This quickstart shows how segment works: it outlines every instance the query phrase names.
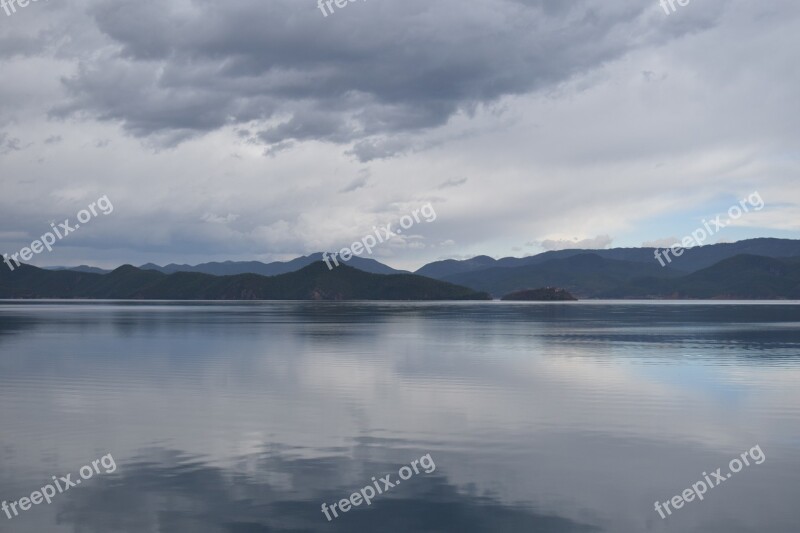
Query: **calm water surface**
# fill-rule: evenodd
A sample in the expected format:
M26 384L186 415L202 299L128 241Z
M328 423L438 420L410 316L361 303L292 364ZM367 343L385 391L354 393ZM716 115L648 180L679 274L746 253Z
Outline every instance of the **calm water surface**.
M318 303L0 303L0 500L17 501L51 481L111 452L117 467L11 519L0 513L0 532L73 532L262 533L271 532L590 532L637 533L655 531L720 533L797 531L800 489L800 305L708 304ZM665 501L758 444L766 456L664 520L654 511L654 501ZM328 523L320 509L358 490L428 453L436 464L435 472L417 475Z

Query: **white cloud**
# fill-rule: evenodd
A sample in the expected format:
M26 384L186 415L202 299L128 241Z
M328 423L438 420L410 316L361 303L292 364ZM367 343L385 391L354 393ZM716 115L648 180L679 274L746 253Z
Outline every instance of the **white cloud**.
M581 249L604 249L609 247L614 240L608 235L599 235L593 238L580 239L576 238L572 240L564 239L547 239L540 242L539 245L546 250Z
M15 250L26 244L21 235L39 235L51 220L71 216L104 193L114 200L115 214L86 228L43 260L44 264L182 262L228 259L278 259L347 245L426 202L435 203L437 222L414 227L428 245L381 249L394 267L411 268L440 257L499 256L523 242L536 252L531 236L547 237L541 246L595 248L631 246L698 227L696 212L715 213L757 189L768 205L725 230L725 240L751 235L800 237L800 157L800 114L786 111L800 89L795 53L800 40L800 4L794 1L708 0L667 18L655 4L618 0L603 3L481 0L473 4L428 2L369 4L326 20L314 7L291 2L189 3L186 12L148 0L80 0L71 8L40 2L1 27L0 158L3 192L0 196L0 249ZM497 43L476 39L465 28L489 34L501 26L504 32ZM423 30L408 21L420 17L429 23L411 48L398 45ZM532 43L559 53L525 56ZM173 21L185 21L184 32L163 29ZM285 30L289 16L300 26L298 34ZM196 9L210 10L217 17L193 18ZM199 20L214 31L192 32Z
M674 237L667 237L665 238L661 238L650 241L646 241L641 244L642 247L659 248L670 248L675 245L680 243L681 239Z

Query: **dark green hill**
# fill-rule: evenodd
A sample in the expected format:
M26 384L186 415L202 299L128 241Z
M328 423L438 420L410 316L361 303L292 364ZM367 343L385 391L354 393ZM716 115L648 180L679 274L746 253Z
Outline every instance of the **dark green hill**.
M444 280L498 296L533 287L561 287L580 298L592 298L603 292L611 290L642 276L666 279L683 274L670 269L662 267L656 262L649 264L600 258L594 254L583 254L563 259L554 259L541 264L507 268L499 267L449 276Z
M563 287L578 298L641 299L800 299L800 258L774 258L750 255L740 255L723 260L711 266L690 274L651 264L607 259L593 254L585 254L561 259L551 260L541 264L509 268L500 267L448 276L447 281L496 295L500 295L539 286Z
M213 276L208 274L180 272L169 275L125 265L106 275L68 271L50 271L24 265L12 272L7 269L0 269L0 298L111 299L254 300L486 300L489 296L467 288L411 274L385 275L368 273L343 265L330 270L323 262L317 262L295 272L271 277L249 274L230 276Z
M486 256L480 256L465 260L447 260L430 263L417 270L416 273L437 279L448 279L459 274L481 271L493 268L512 268L544 264L549 261L589 254L596 255L605 259L642 263L651 265L658 263L654 256L655 248L643 248L581 249L570 249L546 252L536 255L521 258L509 257L496 260ZM725 259L744 254L778 258L800 257L800 239L756 238L730 243L720 243L686 249L680 257L671 257L672 261L668 266L675 270L690 273L709 267Z
M43 270L35 267L23 264L12 271L1 264L0 266L0 298L74 298L79 294L90 290L95 282L103 276L98 274L77 272L68 270L58 271Z
M557 288L548 287L546 288L532 289L514 292L506 295L500 299L504 301L531 301L546 302L569 301L577 301L577 299L566 290Z
M449 259L426 264L414 273L436 279L442 279L448 276L455 274L487 269L497 266L497 261L491 257L483 255L464 260L459 260Z
M712 266L679 278L667 280L656 280L644 278L637 279L599 295L608 298L738 299L800 299L800 258L780 259L750 255L739 255L722 261Z

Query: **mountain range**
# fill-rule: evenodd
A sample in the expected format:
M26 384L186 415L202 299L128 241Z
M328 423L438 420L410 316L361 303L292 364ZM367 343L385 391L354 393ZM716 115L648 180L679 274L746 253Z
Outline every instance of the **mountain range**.
M595 293L595 297L606 298L715 299L785 299L796 300L800 299L800 257L782 259L750 255L738 255L722 261L712 266L681 277L664 278L639 277L613 288Z
M202 273L217 276L226 276L244 274L256 274L264 276L273 276L297 271L315 262L323 261L323 253L319 253L299 257L289 261L265 263L257 261L241 261L209 262L196 265L178 264L169 264L164 266L148 263L137 267L142 270L151 270L167 274L182 272ZM355 256L348 261L346 265L365 272L377 274L394 274L409 273L406 271L398 270L372 259ZM106 274L112 271L84 265L76 267L49 267L48 270L70 270L80 272Z
M407 299L415 299L420 293L420 279L436 280L478 293L487 293L497 298L513 292L548 287L561 287L580 298L790 299L799 298L800 240L760 238L687 249L662 267L655 257L656 248L621 248L597 250L580 249L551 251L528 257L495 259L488 256L479 256L464 260L446 260L430 263L417 270ZM149 297L156 292L189 298L193 295L190 290L167 289L168 284L190 287L210 299L235 296L244 279L229 280L241 276L278 277L284 282L307 289L299 280L281 277L322 263L322 253L317 253L284 262L219 262L196 265L143 265L137 269L129 266L122 268L137 270L141 276L164 275L152 293L148 287L137 287L136 297ZM371 275L394 276L410 275L368 258L354 257L345 264L351 270ZM369 299L383 293L372 280L368 292L359 292L353 289L332 294L334 298L363 297ZM283 292L266 282L251 294L308 297L304 292ZM110 272L83 265L65 272L99 275ZM213 281L206 278L189 278L186 274L222 277L227 281ZM214 289L204 287L205 282Z
M323 262L315 262L294 272L272 276L249 274L222 276L190 272L178 272L171 274L124 265L107 274L62 270L54 271L23 265L12 271L0 268L0 299L107 299L182 300L487 300L489 295L445 282L411 274L372 274L343 265L330 270Z
M510 257L496 259L486 256L480 256L460 261L452 259L428 263L414 273L437 279L444 279L459 274L492 268L509 268L539 264L556 259L563 259L584 254L593 254L602 258L661 266L654 256L657 248L646 247L640 248L588 249L570 249L546 252L522 258ZM730 243L722 243L685 249L680 257L670 257L671 262L664 264L671 269L688 273L709 267L723 260L739 255L753 255L778 258L800 257L800 240L769 238L757 238Z
M567 290L578 298L611 299L800 299L800 257L783 259L749 255L738 255L721 261L711 266L688 274L668 268L630 261L607 259L594 254L580 254L562 259L552 259L543 263L518 267L502 268L498 267L449 276L443 280L481 291L486 291L496 297L528 288L547 287L559 287Z

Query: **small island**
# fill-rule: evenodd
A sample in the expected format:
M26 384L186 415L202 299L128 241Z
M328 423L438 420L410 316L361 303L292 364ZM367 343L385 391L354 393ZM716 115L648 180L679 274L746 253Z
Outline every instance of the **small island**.
M502 301L577 301L577 298L564 289L559 288L545 287L547 288L530 289L513 292L506 295L501 298Z

